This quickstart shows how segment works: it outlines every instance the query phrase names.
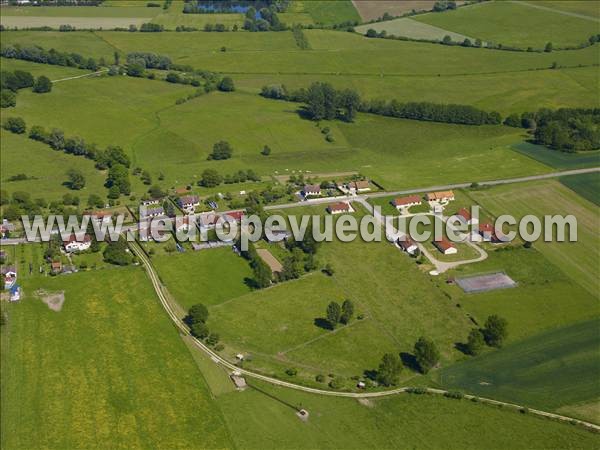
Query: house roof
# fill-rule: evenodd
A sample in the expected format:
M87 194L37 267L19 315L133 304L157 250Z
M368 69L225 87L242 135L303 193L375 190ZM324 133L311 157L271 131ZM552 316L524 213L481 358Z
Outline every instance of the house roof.
M51 261L51 266L53 269L56 268L60 268L62 267L62 263L59 261L53 261L52 263Z
M0 269L0 274L5 275L9 273L16 273L16 269L15 266L1 266Z
M328 206L329 211L348 211L350 210L350 206L348 203L344 202L337 202L339 203L335 203Z
M411 246L416 246L416 244L408 235L404 235L406 236L399 237L397 241L399 246L404 250L408 250Z
M306 193L317 193L321 191L321 189L320 185L305 185L303 191Z
M421 203L421 199L419 196L415 195L411 195L411 196L402 197L394 199L391 203L395 206L402 206L415 203Z
M470 221L472 216L471 215L469 211L465 208L461 208L458 212L457 215L463 217L466 221Z
M491 234L495 231L493 226L491 223L487 223L487 222L479 225L479 232L482 233L487 233Z
M242 221L240 220L244 217L245 213L243 210L233 210L235 211L230 211L223 214L223 216L228 217L232 219L237 222L238 221Z
M454 244L453 244L445 238L440 239L442 240L434 240L433 244L441 251L444 252L449 249L451 248L455 248Z
M427 194L427 199L430 200L439 200L447 198L454 197L454 193L450 190L451 191L443 191L431 192Z
M353 181L349 183L348 182L348 187L351 188L360 189L364 189L369 188L369 181L367 180L359 180L357 181Z
M90 235L86 234L84 235L82 239L78 239L76 235L75 234L71 234L67 239L63 239L63 242L65 245L74 242L88 242L92 241Z
M198 203L199 201L199 197L195 195L187 195L189 196L184 196L180 197L178 201L179 201L180 204L191 204Z

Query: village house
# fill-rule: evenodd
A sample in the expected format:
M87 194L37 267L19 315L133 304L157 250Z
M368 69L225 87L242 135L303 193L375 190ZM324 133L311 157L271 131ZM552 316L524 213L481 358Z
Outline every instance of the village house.
M51 272L56 274L62 272L62 268L63 269L61 261L55 261L51 262Z
M426 194L426 200L429 202L446 202L453 201L455 197L453 191L439 191L437 192L431 192Z
M371 189L368 180L360 180L358 181L352 181L347 184L347 188L351 193L362 192L370 191Z
M185 210L192 210L197 206L200 204L199 197L195 195L187 195L181 197L177 200L180 207Z
M233 210L223 213L222 215L224 219L224 220L229 222L232 221L240 223L245 214L245 211L241 210Z
M190 216L185 216L183 217L177 217L175 221L176 225L176 231L183 231L185 232L190 230L190 226L194 226L194 222L191 220Z
M15 230L15 225L7 220L7 219L3 219L2 224L0 224L0 238L4 238L6 237Z
M461 208L457 213L456 216L460 221L462 223L468 225L475 225L479 222L478 221L477 219L472 217L470 211L465 208Z
M150 219L163 216L165 215L164 208L161 206L158 206L154 207L142 207L140 208L140 212L142 219Z
M62 241L66 252L70 253L75 252L79 252L87 250L91 247L91 237L86 234L82 239L78 240L76 235L73 234L66 239Z
M200 226L201 230L208 230L214 228L219 217L214 210L212 211L204 212L199 214L197 221Z
M458 251L454 244L444 238L440 239L442 240L435 240L434 239L433 244L441 253L445 255L449 255L456 254Z
M415 254L415 253L418 249L416 242L411 239L408 235L404 235L404 236L398 238L396 242L399 248L411 255Z
M17 279L17 272L15 266L0 266L0 272L4 277L4 289L7 290L11 289L16 283Z
M320 196L321 194L321 189L320 185L305 185L302 191L302 195L305 197L314 196Z
M339 203L332 204L327 207L327 211L332 215L344 213L349 213L354 212L354 211L349 203L345 202L337 202Z
M9 299L11 302L15 302L20 300L21 298L21 290L20 286L15 284L10 288L9 295Z
M399 210L413 206L419 205L423 202L420 197L416 195L409 196L397 198L391 201L391 204Z
M270 230L270 233L265 233L266 240L270 243L278 243L288 239L288 238L292 237L292 233L290 231L284 230Z
M479 224L478 230L484 242L499 243L503 243L508 241L507 237L501 232L495 229L491 223L485 223Z

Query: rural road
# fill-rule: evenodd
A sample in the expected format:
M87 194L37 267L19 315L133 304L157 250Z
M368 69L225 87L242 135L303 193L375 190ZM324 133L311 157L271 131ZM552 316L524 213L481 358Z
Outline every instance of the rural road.
M312 388L281 380L238 367L228 361L215 352L201 341L192 336L192 341L195 346L209 356L215 362L234 372L278 386L289 388L313 394L357 399L385 397L410 391L411 387L402 387L384 391L355 393L356 392L343 392ZM156 293L163 307L181 334L191 336L189 329L175 312L165 294L165 289L149 259L137 243L129 243L132 252L137 256L144 266ZM569 423L575 423L595 431L600 431L600 426L595 424L565 416L534 409L528 409L529 413ZM490 404L507 406L517 409L524 409L524 406L477 396L478 401ZM426 388L427 392L432 394L443 395L449 391L432 388ZM469 394L465 394L463 398L470 399L477 397Z
M56 83L71 80L83 78L88 77L97 76L102 74L108 72L108 69L105 69L91 73L87 73L87 74L69 77L55 80L51 80L52 83Z

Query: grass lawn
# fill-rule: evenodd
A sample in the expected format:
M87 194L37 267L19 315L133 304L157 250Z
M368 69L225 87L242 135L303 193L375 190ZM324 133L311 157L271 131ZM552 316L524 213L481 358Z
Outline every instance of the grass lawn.
M573 215L577 218L578 230L578 242L545 242L539 240L533 244L545 257L561 269L578 284L587 289L589 293L597 298L599 288L598 267L597 263L600 257L600 251L598 229L598 207L553 179L545 181L498 187L485 190L473 191L471 195L477 202L497 216L504 214L512 214L518 221L523 215L531 214L541 217L547 214Z
M199 251L188 251L181 253L153 257L152 261L159 273L163 282L170 292L183 307L188 308L197 303L202 303L208 306L215 305L248 293L250 289L244 282L245 278L251 278L253 275L247 261L235 254L230 247L221 248Z
M496 408L473 402L452 400L443 397L400 395L361 403L352 399L322 397L275 387L250 380L255 389L248 389L241 393L231 393L217 397L217 402L223 411L235 443L241 448L342 448L355 449L370 448L443 448L460 449L501 448L579 448L594 447L598 437L588 431L504 409ZM310 415L307 422L300 421L291 406L306 408Z
M22 264L21 281L25 296L21 303L7 306L8 325L2 327L2 448L80 448L125 447L129 448L166 447L171 448L188 446L190 441L204 447L227 447L233 445L220 413L210 396L205 381L159 305L143 270L138 268L116 269L48 278L37 275L28 277ZM49 292L65 291L65 302L60 312L51 311L33 292L41 288ZM26 263L32 260L27 249ZM38 262L42 251L35 255Z
M554 168L564 170L598 166L600 163L600 153L595 151L589 152L570 153L553 150L544 146L532 144L527 142L523 142L512 146L514 150L535 160Z
M29 72L35 77L42 75L46 76L52 80L88 74L90 71L70 67L56 66L45 64L41 64L20 60L5 58L0 58L0 62L2 66L2 70L8 71L21 70ZM3 109L3 114L9 113L12 109ZM17 96L17 103L19 99Z
M52 150L49 146L29 139L22 135L16 135L1 129L0 135L2 140L2 164L0 164L0 178L2 182L2 189L10 193L17 191L27 191L33 199L42 198L48 201L57 200L67 193L79 196L84 206L89 194L96 193L104 196L106 192L104 185L105 177L104 173L95 169L93 161L79 157ZM85 177L86 185L82 190L73 191L63 184L68 180L67 171L72 168L80 170ZM8 182L7 178L22 173L31 178L27 180Z
M564 185L576 192L586 199L600 206L600 174L596 173L588 173L579 175L560 178L559 181Z
M598 24L591 21L554 12L531 7L513 2L489 2L489 3L474 5L442 13L431 13L417 16L415 20L466 35L482 39L483 41L524 48L531 47L542 50L547 42L552 42L555 47L575 46L587 41L590 36L597 33Z
M441 384L449 388L458 389L479 395L535 407L554 410L562 406L593 400L600 398L600 361L597 357L597 351L600 344L600 336L598 332L600 319L589 321L550 331L491 352L442 370L439 374Z

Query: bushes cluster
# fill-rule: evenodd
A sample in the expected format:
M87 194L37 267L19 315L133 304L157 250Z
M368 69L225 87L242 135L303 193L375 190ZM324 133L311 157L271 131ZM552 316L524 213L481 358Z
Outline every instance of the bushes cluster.
M240 170L236 173L223 176L213 169L207 169L202 172L201 178L198 184L204 187L215 187L221 184L230 184L243 183L249 181L256 182L261 181L261 177L259 176L251 169L245 170L247 171Z
M292 30L294 38L298 47L299 48L303 50L310 49L310 45L308 41L308 40L303 32L303 29L299 26L294 26Z
M145 68L152 69L169 70L172 65L172 61L168 56L157 54L150 52L132 52L127 54L126 60L128 65L132 65L134 64L143 66Z

